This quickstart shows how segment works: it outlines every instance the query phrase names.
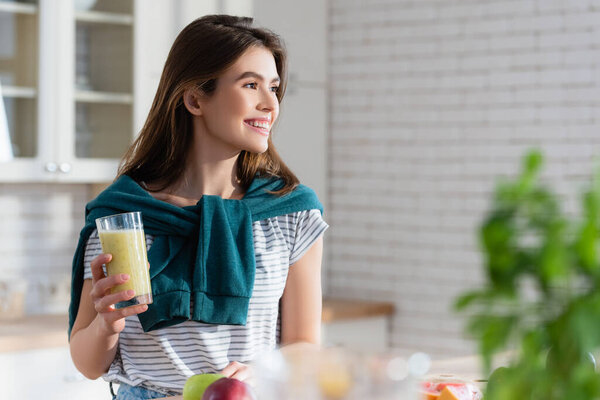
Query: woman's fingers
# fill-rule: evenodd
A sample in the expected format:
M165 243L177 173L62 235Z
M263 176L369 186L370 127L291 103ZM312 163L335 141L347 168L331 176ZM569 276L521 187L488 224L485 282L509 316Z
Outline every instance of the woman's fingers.
M92 289L90 293L93 299L97 299L105 296L108 290L116 286L124 283L129 280L129 276L126 274L118 274L116 275L110 276L99 280L93 283Z
M96 257L91 261L92 283L94 283L106 277L103 270L102 265L110 262L112 258L112 254L101 254Z
M234 362L229 363L221 372L224 376L229 378L232 375L236 372L239 367L239 364L242 364L234 360Z
M237 379L241 381L246 381L250 379L251 377L251 370L248 368L238 369L232 376L231 374L230 378Z
M98 313L102 322L103 328L107 334L112 335L110 334L120 333L125 327L125 318L129 316L139 314L147 310L148 306L144 304L145 305L139 305L118 309L110 309L107 311Z
M233 361L222 370L221 373L228 378L232 378L237 379L243 381L250 379L252 376L252 369L248 365L241 363L237 361Z
M144 304L140 305L137 305L119 309L112 310L104 313L104 318L107 323L113 323L117 321L126 317L139 314L144 312L148 309L148 305Z
M135 295L134 290L124 290L113 294L110 290L126 282L131 278L126 274L118 274L110 276L106 276L103 269L103 264L109 263L112 258L112 254L102 254L93 259L91 263L92 277L92 288L90 292L90 296L96 311L103 322L103 329L110 334L118 333L124 329L124 318L144 312L148 309L148 305L138 305L117 309L113 306L120 302L132 299Z
M120 302L132 299L135 295L134 290L127 290L123 291L113 294L107 295L98 299L95 303L95 308L98 313L106 312L112 310L112 306Z

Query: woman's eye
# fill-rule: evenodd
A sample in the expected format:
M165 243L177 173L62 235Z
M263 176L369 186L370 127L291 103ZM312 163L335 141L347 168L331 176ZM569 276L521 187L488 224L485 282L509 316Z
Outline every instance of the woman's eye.
M257 85L254 81L253 83L248 83L243 86L246 87L250 87L254 89L255 89Z
M276 92L275 93L278 91L279 87L280 86L273 86L275 87L271 87L272 92Z

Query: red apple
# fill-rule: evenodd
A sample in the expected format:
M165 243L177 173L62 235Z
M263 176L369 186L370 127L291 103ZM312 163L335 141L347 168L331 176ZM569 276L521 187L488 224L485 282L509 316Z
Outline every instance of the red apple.
M256 400L256 397L252 388L247 384L237 379L229 378L221 378L208 386L205 391L202 397L202 400Z

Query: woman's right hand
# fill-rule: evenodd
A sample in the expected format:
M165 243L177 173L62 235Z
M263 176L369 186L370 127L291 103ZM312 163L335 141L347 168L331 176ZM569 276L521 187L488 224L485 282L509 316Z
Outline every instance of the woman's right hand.
M124 308L116 309L114 304L131 299L136 295L133 290L122 291L111 295L111 288L129 281L129 276L126 274L119 274L111 276L105 276L102 265L110 262L112 255L108 254L101 254L91 261L92 282L92 288L90 292L91 300L100 320L102 329L109 334L118 334L125 328L125 317L142 313L146 311L148 307L147 304L131 306Z

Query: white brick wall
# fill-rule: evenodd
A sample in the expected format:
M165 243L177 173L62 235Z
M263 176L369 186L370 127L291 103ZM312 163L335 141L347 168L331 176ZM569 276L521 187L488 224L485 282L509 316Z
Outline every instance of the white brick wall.
M10 286L0 284L0 289L6 291L16 281L26 282L25 310L27 314L50 313L66 313L69 299L72 256L83 224L85 206L89 197L89 185L61 184L0 184L0 260L0 283L7 282ZM6 298L6 293L0 293L0 300Z
M329 295L393 301L398 308L392 322L392 345L441 355L473 353L473 344L462 338L462 321L449 311L456 294L482 281L481 259L477 249L476 229L488 205L496 177L516 173L521 157L529 147L540 146L548 158L544 176L565 199L565 209L574 213L578 208L577 195L592 169L592 157L600 154L600 1L594 0L329 0L330 102L330 207L328 211L330 259L326 266Z

